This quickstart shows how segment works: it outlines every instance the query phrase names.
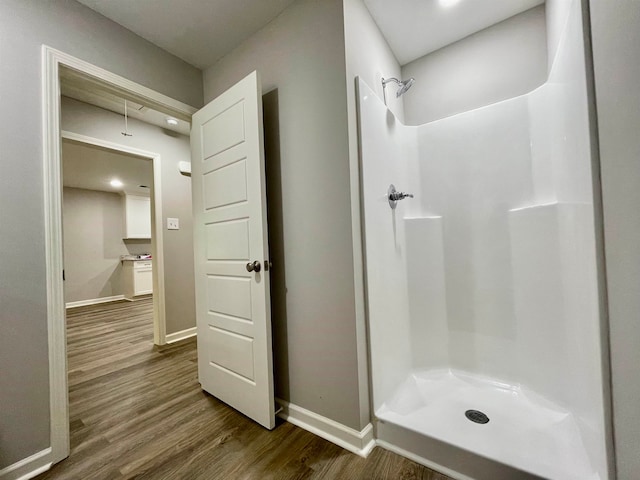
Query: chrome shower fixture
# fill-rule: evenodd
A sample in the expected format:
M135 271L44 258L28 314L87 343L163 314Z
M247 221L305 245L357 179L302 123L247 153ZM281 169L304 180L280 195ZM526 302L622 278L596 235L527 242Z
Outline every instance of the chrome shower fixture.
M398 85L398 89L396 93L396 97L398 98L409 90L416 80L412 77L406 80L402 81L392 77L387 79L383 78L382 79L383 93L385 106L386 104L386 84L390 82L394 82Z
M391 209L395 209L398 201L403 200L406 198L414 198L414 195L396 190L396 188L392 183L388 189L387 194L387 198Z

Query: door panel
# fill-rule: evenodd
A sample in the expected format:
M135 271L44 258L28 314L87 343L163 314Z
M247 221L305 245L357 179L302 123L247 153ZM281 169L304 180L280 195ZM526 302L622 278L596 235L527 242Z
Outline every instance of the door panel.
M248 219L241 219L212 224L206 226L207 244L207 260L242 260L246 262L250 260L249 243L249 223Z
M225 276L211 276L208 277L208 312L215 313L220 313L240 318L251 321L252 317L252 296L251 279Z
M237 334L217 327L211 326L209 331L211 347L209 360L217 366L231 371L251 381L254 380L253 340L251 337Z
M247 189L246 180L247 176L246 167L246 158L242 158L236 162L222 167L204 175L204 183L205 208L209 209L247 201Z
M244 105L244 97L234 105L223 111L218 111L202 125L203 137L203 155L205 159L229 149L244 142L245 138Z
M258 75L254 72L193 115L191 140L192 148L192 182L194 217L194 241L199 379L203 389L269 429L275 427L271 325L269 294L269 272L247 271L247 264L257 261L262 266L268 259L261 92Z

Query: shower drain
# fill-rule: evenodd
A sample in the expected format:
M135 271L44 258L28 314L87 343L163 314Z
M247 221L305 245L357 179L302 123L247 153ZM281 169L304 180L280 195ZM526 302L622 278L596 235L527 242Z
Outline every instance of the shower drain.
M481 424L485 424L489 422L489 417L484 413L480 411L476 410L468 410L464 413L466 417L473 422Z

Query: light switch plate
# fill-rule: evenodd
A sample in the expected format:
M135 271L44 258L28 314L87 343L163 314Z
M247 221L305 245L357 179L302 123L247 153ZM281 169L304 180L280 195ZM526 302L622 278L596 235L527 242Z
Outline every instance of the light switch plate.
M167 218L167 229L170 230L179 230L179 219L177 218Z

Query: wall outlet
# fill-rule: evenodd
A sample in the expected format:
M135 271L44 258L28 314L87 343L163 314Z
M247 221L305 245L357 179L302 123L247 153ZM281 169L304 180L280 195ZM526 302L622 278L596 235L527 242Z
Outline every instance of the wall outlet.
M170 230L179 230L179 219L177 218L167 218L167 229Z

